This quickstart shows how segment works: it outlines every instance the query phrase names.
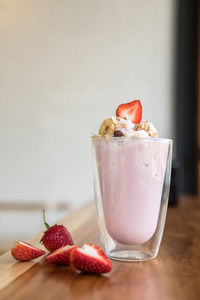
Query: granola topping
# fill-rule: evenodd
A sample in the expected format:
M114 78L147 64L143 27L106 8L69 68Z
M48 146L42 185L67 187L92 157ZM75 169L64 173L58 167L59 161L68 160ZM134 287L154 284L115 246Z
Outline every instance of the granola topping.
M158 133L156 129L152 123L146 120L139 122L141 123L135 124L133 123L129 120L125 118L117 117L113 117L111 118L105 119L102 123L99 130L99 136L103 137L107 137L111 136L118 137L124 136L133 137L157 137Z

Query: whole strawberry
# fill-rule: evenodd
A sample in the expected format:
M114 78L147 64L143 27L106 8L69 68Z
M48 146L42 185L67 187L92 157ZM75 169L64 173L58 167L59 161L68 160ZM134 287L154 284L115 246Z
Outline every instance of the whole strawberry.
M43 215L44 223L47 229L42 238L40 242L42 242L45 248L51 252L57 249L67 245L73 245L73 241L71 236L67 228L62 225L55 225L50 227L46 221L45 216L45 212L43 209Z

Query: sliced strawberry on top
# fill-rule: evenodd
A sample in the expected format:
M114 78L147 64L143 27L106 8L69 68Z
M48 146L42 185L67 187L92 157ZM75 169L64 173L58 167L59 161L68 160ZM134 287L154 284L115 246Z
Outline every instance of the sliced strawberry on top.
M110 272L112 268L112 264L111 262L102 250L98 247L90 243L85 243L82 248L74 247L75 248L71 251L70 260L72 265L77 269L84 272L91 273L97 273L101 274L102 273L106 273Z
M52 252L52 253L45 257L45 261L50 264L63 265L70 265L70 254L72 250L75 246L71 246L67 245L67 246L62 247Z
M28 261L39 257L45 254L45 251L44 251L29 244L21 241L20 240L16 240L11 250L11 253L13 257L17 260L22 261Z
M120 104L117 108L116 112L116 116L123 118L126 117L127 119L132 121L132 123L140 123L142 118L142 106L140 100L135 100L133 101L128 103Z

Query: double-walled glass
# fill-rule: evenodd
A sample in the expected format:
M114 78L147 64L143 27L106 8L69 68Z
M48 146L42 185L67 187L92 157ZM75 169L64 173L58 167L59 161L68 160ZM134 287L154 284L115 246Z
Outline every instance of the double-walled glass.
M117 260L130 261L142 261L151 259L157 256L162 238L167 209L170 183L172 152L172 141L168 139L152 138L114 137L93 137L92 143L94 174L94 187L98 221L102 243L105 251L109 257Z

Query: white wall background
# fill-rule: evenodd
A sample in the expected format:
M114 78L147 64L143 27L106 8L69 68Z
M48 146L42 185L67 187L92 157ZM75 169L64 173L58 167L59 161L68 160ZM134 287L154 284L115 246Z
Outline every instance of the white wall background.
M151 120L159 130L161 137L173 137L172 101L173 87L173 32L174 0L61 0L0 0L0 200L15 201L65 201L77 205L92 198L92 185L90 139L91 132L97 131L102 119L114 114L118 104L138 98L142 100L143 108L143 118Z

